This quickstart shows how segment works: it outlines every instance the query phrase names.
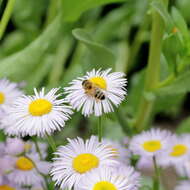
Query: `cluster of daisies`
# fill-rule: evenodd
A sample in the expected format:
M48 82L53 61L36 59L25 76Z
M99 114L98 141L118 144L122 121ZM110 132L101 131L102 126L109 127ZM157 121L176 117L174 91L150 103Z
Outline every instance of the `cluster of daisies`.
M163 169L170 167L174 167L177 173L181 178L187 180L181 180L175 189L176 190L188 190L190 186L190 134L186 134L178 135L172 133L166 130L154 129L150 129L152 130L142 132L142 133L135 136L130 140L129 148L134 155L139 155L140 157L136 167L140 169L154 169L154 161L156 161L157 166Z
M59 130L65 126L65 122L69 119L74 110L81 111L83 115L88 116L92 114L96 116L100 116L104 113L107 113L113 111L113 106L117 106L124 100L126 93L126 86L127 82L124 73L116 72L111 73L111 68L104 71L102 70L88 72L85 76L72 81L69 87L65 88L62 93L60 88L55 88L46 93L44 88L39 92L34 88L34 95L24 95L19 89L17 83L10 83L7 79L0 80L0 128L4 129L5 133L9 135L23 136L32 136L36 135L40 137L51 135L54 131ZM84 81L88 81L90 85L87 87L83 85ZM104 100L97 98L104 95Z
M18 138L7 138L5 142L0 143L0 190L25 190L29 189L36 190L41 190L46 189L43 175L47 175L49 171L51 166L49 162L45 161L47 147L45 143L39 143L39 147L41 151L41 158L36 151L35 144L31 141L24 141Z
M44 88L40 91L34 90L34 95L25 95L20 88L20 84L13 83L5 79L0 80L0 127L7 136L15 136L18 138L7 138L6 142L2 143L0 147L0 190L9 190L29 188L47 189L48 180L45 176L49 173L56 185L62 189L77 190L138 190L140 186L140 174L134 169L151 168L155 167L155 165L159 168L165 168L169 166L174 166L177 172L184 177L190 177L190 137L187 135L177 136L166 130L152 129L141 133L133 137L126 142L122 144L104 139L100 140L95 135L86 140L79 138L69 139L67 144L58 148L55 154L52 165L45 161L46 155L46 146L42 144L27 142L23 141L21 138L26 136L49 137L56 131L60 131L65 126L65 122L70 119L74 111L81 111L84 116L88 116L93 115L97 116L114 111L114 106L117 107L125 98L127 81L124 74L119 72L111 72L111 68L106 70L94 70L87 72L85 76L72 81L63 91L59 88L54 88L46 93ZM190 183L187 179L181 182L176 188L176 190L186 190ZM136 163L131 162L137 154L139 158Z

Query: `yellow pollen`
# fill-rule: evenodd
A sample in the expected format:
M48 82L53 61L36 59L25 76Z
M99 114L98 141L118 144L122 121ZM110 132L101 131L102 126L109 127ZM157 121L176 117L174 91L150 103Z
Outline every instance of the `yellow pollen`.
M106 90L107 86L106 80L102 77L93 77L88 80L100 88Z
M102 181L97 183L96 183L93 188L93 190L117 190L117 188L115 187L116 186L111 183L106 181Z
M0 185L0 190L17 190L15 188L11 187L8 185Z
M16 162L16 168L20 170L26 171L31 170L34 168L35 168L35 167L32 161L29 159L23 156L21 156L21 158L20 156Z
M29 111L31 115L36 116L41 116L49 113L52 109L52 104L48 101L44 99L39 99L35 100L32 102L31 103L29 106Z
M188 149L185 145L181 144L178 144L174 146L173 149L173 150L170 154L170 156L177 157L182 156L187 153Z
M97 168L99 164L99 160L95 155L86 153L85 154L81 154L74 158L72 165L74 170L77 171L77 172L82 174L83 173L87 173L85 172L89 171L94 168Z
M5 100L5 97L3 93L1 91L0 94L0 104L3 104Z
M151 141L147 141L142 145L145 150L149 152L155 152L161 149L162 147L161 142L158 140L149 140Z

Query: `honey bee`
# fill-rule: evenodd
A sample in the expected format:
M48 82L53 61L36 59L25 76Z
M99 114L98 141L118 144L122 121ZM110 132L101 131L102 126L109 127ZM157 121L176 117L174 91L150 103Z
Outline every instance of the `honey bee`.
M105 95L103 91L96 85L90 81L88 80L84 80L82 83L82 85L85 91L85 93L94 97L98 100L103 100L105 99Z

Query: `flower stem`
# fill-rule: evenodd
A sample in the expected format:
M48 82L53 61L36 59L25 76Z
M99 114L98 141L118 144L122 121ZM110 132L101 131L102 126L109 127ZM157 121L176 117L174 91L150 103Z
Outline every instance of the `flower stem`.
M39 145L36 138L33 137L32 139L33 139L35 145L36 151L37 151L40 158L41 161L43 159L42 154L40 150Z
M153 156L153 162L154 166L155 174L153 181L153 190L159 190L160 186L160 173L157 163L155 156Z
M9 0L4 11L3 15L1 19L0 26L0 38L1 40L3 36L5 31L10 18L14 7L15 1L16 0Z
M102 140L102 116L99 116L98 121L98 139L100 143Z
M53 137L49 135L45 135L47 136L47 140L52 149L53 152L55 152L57 148L56 145L56 144L53 138L51 138Z
M162 42L164 31L164 22L161 16L155 11L157 10L153 10L152 17L152 29L150 45L150 50L149 55L148 64L146 72L144 89L142 98L139 107L136 119L134 125L134 126L138 131L142 131L144 129L148 122L150 118L152 111L154 103L154 100L149 100L143 95L147 92L151 92L158 84L160 79L160 60L161 54ZM168 0L162 0L164 1L166 6L167 6L168 2Z

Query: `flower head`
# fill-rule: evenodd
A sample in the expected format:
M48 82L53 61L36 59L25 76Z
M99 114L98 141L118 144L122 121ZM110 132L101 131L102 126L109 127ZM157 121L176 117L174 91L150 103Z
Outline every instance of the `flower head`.
M149 131L145 131L133 137L130 143L130 148L133 153L142 156L149 157L156 156L161 153L163 153L163 152L167 154L169 152L170 148L170 140L171 134L169 131L157 129L152 129Z
M54 159L53 167L51 173L53 177L53 180L56 181L56 184L61 186L61 188L63 188L67 187L70 189L74 186L75 186L79 183L80 179L88 173L96 168L99 168L103 166L113 166L117 164L117 162L113 158L115 154L116 153L109 148L108 149L108 144L100 143L98 142L96 137L92 136L92 137L84 142L81 138L73 139L74 140L68 139L69 143L67 145L63 146L62 146L58 149L57 156L60 156Z
M89 173L84 177L82 179L77 189L82 190L103 190L101 189L108 190L136 190L136 181L137 177L135 173L134 175L134 170L130 168L123 168L126 170L125 173L117 170L114 171L113 169L105 167L103 167L95 170Z
M77 110L77 111L82 110L82 114L86 116L93 114L96 116L100 116L104 113L112 112L113 110L113 105L117 106L124 100L126 93L126 89L125 89L127 82L128 81L124 78L125 74L120 72L116 72L110 73L111 69L108 69L104 71L103 70L99 70L97 71L93 69L91 72L86 72L88 73L84 76L72 81L70 87L65 88L66 94L68 94L66 98L69 101L73 108Z
M39 92L34 88L35 96L23 96L17 99L12 106L7 116L4 121L5 126L7 122L6 131L9 135L27 136L25 135L34 136L32 135L42 136L53 133L56 130L60 130L65 125L65 121L69 119L71 112L70 106L64 105L65 101L64 99L58 99L62 94L56 94L59 89L57 88L50 90L46 95L43 87L43 89Z
M44 179L43 178L38 172L38 171L43 174L47 174L50 168L50 164L48 162L44 161L40 161L38 157L35 155L28 155L26 156L22 156L14 157L14 169L8 175L7 173L7 178L13 182L20 185L29 185L42 184L44 183Z

